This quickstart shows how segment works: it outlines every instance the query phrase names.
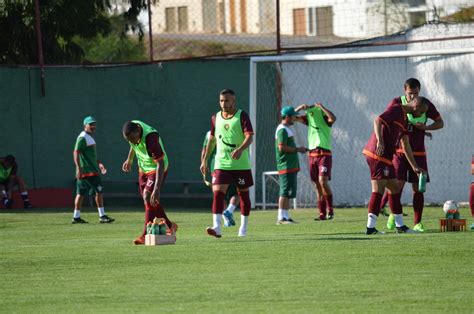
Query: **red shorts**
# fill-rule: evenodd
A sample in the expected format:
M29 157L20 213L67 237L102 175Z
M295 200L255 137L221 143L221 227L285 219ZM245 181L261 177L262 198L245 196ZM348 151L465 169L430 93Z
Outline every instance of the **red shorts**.
M139 173L139 189L141 196L145 190L149 192L153 191L156 179L156 172L146 174L144 173ZM166 178L168 171L167 169L164 173L163 179L161 184L163 185L164 182Z
M245 189L250 187L254 184L251 170L227 170L215 169L212 175L212 183L216 185L219 184L235 184L236 188Z
M326 176L330 181L331 177L332 161L332 156L328 155L323 155L321 156L309 156L309 167L311 180L314 182L318 182L320 176Z
M418 176L413 170L408 161L403 153L396 153L393 158L393 164L395 169L396 177L399 180L412 183L418 183ZM427 164L427 160L426 156L414 156L416 162L419 167L427 171L428 171ZM427 174L427 182L430 181L428 172Z
M371 176L371 180L392 179L396 179L395 172L393 165L389 165L381 161L366 156L366 159L369 166Z

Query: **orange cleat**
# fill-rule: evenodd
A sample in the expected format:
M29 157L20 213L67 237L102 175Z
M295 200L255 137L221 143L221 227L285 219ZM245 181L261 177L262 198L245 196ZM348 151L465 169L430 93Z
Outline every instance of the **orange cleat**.
M137 245L144 245L145 243L145 237L143 236L142 236L138 237L138 238L134 240L134 244Z
M208 227L206 230L207 234L214 237L219 238L223 237L222 236L222 235L217 233L213 228Z
M167 228L166 236L167 235L172 235L176 234L176 233L178 229L178 225L176 223L172 222L172 226L171 229Z

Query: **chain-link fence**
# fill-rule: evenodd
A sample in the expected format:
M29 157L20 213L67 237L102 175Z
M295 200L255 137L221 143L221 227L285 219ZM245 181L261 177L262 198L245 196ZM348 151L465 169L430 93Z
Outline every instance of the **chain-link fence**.
M472 0L349 0L341 1L319 0L108 0L66 0L56 1L34 0L1 0L0 5L0 26L3 30L0 36L0 64L83 64L162 61L173 59L265 53L281 53L288 50L341 46L370 38L394 34L425 23L455 23L474 22L474 4Z

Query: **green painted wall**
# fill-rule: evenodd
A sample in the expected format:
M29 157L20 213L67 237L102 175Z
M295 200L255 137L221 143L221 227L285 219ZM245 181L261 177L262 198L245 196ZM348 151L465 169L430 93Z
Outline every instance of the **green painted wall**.
M157 128L163 139L170 161L169 178L175 180L199 180L200 153L203 137L210 125L210 115L219 110L218 93L223 88L232 88L236 93L239 107L248 112L249 86L248 59L235 60L193 61L167 63L152 65L92 68L46 68L46 96L41 98L39 69L33 68L0 68L0 109L1 113L0 156L11 154L16 155L20 168L20 173L31 187L71 187L74 179L74 168L72 152L76 137L82 130L82 121L85 116L92 115L98 120L95 138L98 144L98 157L108 168L107 180L136 179L136 168L129 175L120 171L128 151L128 145L122 138L121 127L126 120L139 119Z

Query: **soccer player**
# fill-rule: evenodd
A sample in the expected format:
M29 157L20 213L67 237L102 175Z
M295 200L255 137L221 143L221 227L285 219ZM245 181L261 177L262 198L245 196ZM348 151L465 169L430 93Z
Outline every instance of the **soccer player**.
M240 198L241 220L238 236L243 237L247 235L248 220L251 207L251 203L249 195L249 189L253 184L253 179L251 171L251 165L248 148L252 142L253 136L253 129L248 114L236 107L236 97L234 92L230 89L223 89L219 95L219 101L221 110L212 116L209 142L206 150L206 154L201 164L200 169L203 175L208 172L208 160L215 145L216 151L215 163L212 182L214 195L212 208L213 218L213 226L206 229L207 234L219 238L222 236L221 224L221 219L224 208L224 203L225 195L230 184L235 184Z
M277 168L279 175L279 205L277 223L278 225L296 223L289 215L289 209L290 199L296 197L297 187L297 174L300 170L299 165L298 153L306 153L307 149L304 147L296 147L294 137L294 133L290 126L294 124L297 114L292 106L287 106L281 109L282 120L276 129L275 136L275 150L276 154Z
M296 108L295 111L306 110L306 114L296 118L296 121L304 123L308 126L308 139L309 161L311 181L315 184L317 196L317 204L319 211L319 217L314 220L329 220L334 218L333 199L333 195L329 183L331 179L332 161L332 146L331 141L332 126L336 120L336 116L321 103L316 103L312 105L303 104Z
M233 216L234 211L239 204L239 199L235 196L237 196L237 191L235 185L231 184L228 189L226 194L226 198L228 201L228 205L226 209L223 213L222 217L224 220L224 226L227 227L234 226L235 222ZM215 146L214 146L208 161L209 170L212 176L214 170L215 154ZM201 162L203 161L206 153L207 145L209 141L210 131L208 131L205 136L201 153Z
M2 201L3 205L7 208L12 208L13 204L12 194L12 189L16 186L18 187L23 203L25 209L29 209L33 207L29 201L26 185L22 177L17 175L18 167L14 156L8 154L7 156L0 158L0 189L2 192Z
M73 157L76 168L76 195L74 205L75 205L72 222L74 224L82 224L89 223L81 218L81 210L85 194L91 195L91 193L95 193L95 199L98 210L100 223L111 223L115 220L106 215L104 207L103 190L101 179L99 173L106 174L106 167L97 159L96 142L92 136L96 130L96 119L91 116L87 116L83 121L83 130L77 138L73 154Z
M419 117L428 110L428 99L419 96L414 98L407 105L402 105L401 102L391 102L382 114L377 117L374 121L373 132L368 142L362 152L365 156L371 173L371 182L372 192L368 207L368 218L366 234L375 234L379 233L384 234L376 229L376 222L381 208L380 204L384 190L388 187L389 193L388 195L390 208L393 214L398 233L413 233L417 232L408 228L403 222L402 207L400 200L400 193L398 181L395 175L395 171L392 160L397 146L397 142L400 141L407 159L415 174L421 174L424 170L419 167L414 158L407 134L407 118L406 114L410 113L415 117Z
M165 219L167 227L167 234L174 234L179 226L168 218L160 200L160 191L168 172L168 158L164 148L162 140L156 129L138 120L133 120L125 122L122 129L123 137L130 145L128 156L122 166L123 172L130 172L135 157L136 155L139 171L139 189L144 202L145 214L144 228L142 234L134 240L134 245L141 245L145 243L146 225L156 218L161 218Z
M408 124L407 133L409 141L416 162L426 173L428 183L430 179L428 172L427 156L425 146L425 139L426 131L433 131L443 128L444 124L443 120L440 114L432 103L427 101L428 110L419 117L415 117L409 113L407 115ZM414 220L414 225L413 229L420 232L424 232L424 227L422 223L422 216L424 205L424 192L419 191L418 186L418 175L412 170L401 146L400 142L393 158L393 163L399 184L400 195L402 194L405 182L410 182L412 186L413 196ZM419 95L421 87L420 82L414 78L410 78L404 84L404 96L393 99L391 103L398 103L406 106L410 101ZM394 215L390 215L387 223L387 227L390 231L395 229ZM427 125L428 119L432 119L433 123Z

